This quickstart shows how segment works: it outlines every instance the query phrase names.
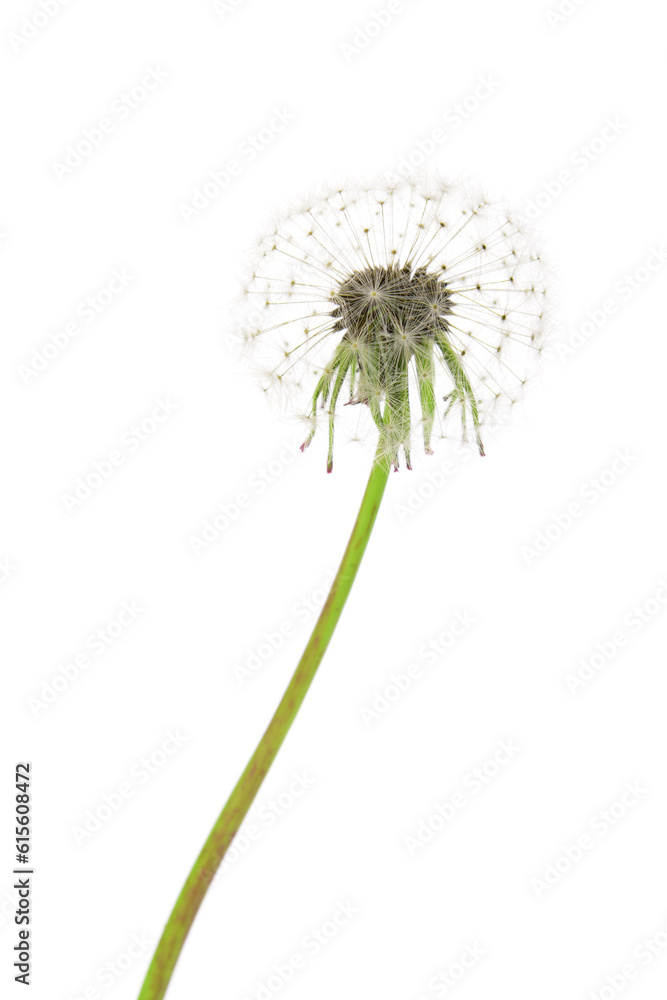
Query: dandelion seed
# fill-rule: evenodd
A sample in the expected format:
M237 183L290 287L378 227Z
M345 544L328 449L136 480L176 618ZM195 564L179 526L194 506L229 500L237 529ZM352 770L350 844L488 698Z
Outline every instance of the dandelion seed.
M447 437L457 423L464 442L470 429L483 455L482 429L498 420L501 409L516 402L541 348L544 326L545 267L530 240L505 209L454 185L407 181L391 186L331 190L288 217L260 245L245 288L246 305L263 304L263 324L243 333L263 390L280 397L310 427L302 449L306 449L323 423L328 424L328 471L332 470L334 440L341 432L348 441L365 437L364 424L375 425L389 461L398 469L400 452L410 468L411 441L418 426L425 454L433 454L433 440Z

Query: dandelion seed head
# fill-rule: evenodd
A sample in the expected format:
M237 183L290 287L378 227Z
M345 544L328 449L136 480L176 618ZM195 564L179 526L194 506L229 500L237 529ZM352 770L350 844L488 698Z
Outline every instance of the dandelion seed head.
M419 433L423 452L432 454L432 441L453 436L474 441L483 455L482 433L520 398L542 346L547 318L547 271L533 238L507 210L461 185L425 180L352 188L338 187L307 198L255 246L238 311L244 354L264 392L282 403L306 428L305 448L320 429L329 437L328 469L333 465L333 440L366 440L374 426L386 446L387 458L398 468L400 454L410 468L411 445Z

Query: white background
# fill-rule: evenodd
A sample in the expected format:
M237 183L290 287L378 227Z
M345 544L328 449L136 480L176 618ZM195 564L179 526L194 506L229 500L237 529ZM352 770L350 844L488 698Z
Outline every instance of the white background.
M366 479L369 455L346 448L327 477L321 448L282 463L299 431L275 420L221 338L242 257L276 212L325 180L383 174L455 115L426 166L449 177L464 173L536 217L557 273L558 340L567 343L589 318L581 348L550 353L541 382L513 424L498 433L484 458L453 456L457 471L413 514L400 513L425 471L393 475L365 563L312 691L250 814L260 838L213 886L187 942L168 997L254 998L273 970L299 951L308 961L280 992L287 997L480 998L658 998L667 985L664 646L667 566L664 519L664 267L636 271L665 246L663 40L651 3L586 0L557 22L543 3L406 3L365 47L346 51L378 6L242 0L225 12L208 3L70 1L46 19L29 0L5 0L2 13L2 375L2 645L5 652L0 889L2 980L12 982L13 763L28 758L33 766L33 982L35 1000L136 997L150 954L125 962L132 935L156 940L192 862L280 697L314 621L296 612L338 564ZM270 119L276 107L295 120L189 223L180 207ZM160 400L170 399L175 411L84 501L69 513L63 500ZM521 749L421 850L406 843L494 752L502 739ZM155 751L172 730L188 739L145 784L132 778L133 796L81 844L73 831ZM167 76L130 115L111 114L113 132L60 179L54 166L152 69ZM244 490L251 505L198 556L189 539ZM413 661L424 669L409 691L368 725L360 713ZM295 624L293 635L242 685L232 670L284 623ZM418 654L459 612L477 621L432 667ZM133 600L143 611L102 656L86 642ZM302 941L349 900L359 911L315 957ZM565 680L621 629L628 641L573 694ZM79 303L104 289L115 268L133 278L91 324L82 319ZM270 828L259 809L289 789L294 772L315 780ZM38 712L32 705L77 654L88 651L90 665ZM449 993L433 988L469 944L486 953ZM26 376L26 366L73 320L80 330L40 371ZM620 798L628 781L643 792L604 836L599 813ZM585 834L594 845L569 869L561 854ZM248 483L276 460L279 474L261 495ZM604 494L589 481L611 468L618 449L630 457L623 472L606 472ZM553 524L574 502L581 512L564 531ZM487 101L474 98L481 76L496 81ZM557 861L562 872L548 890L535 887ZM638 628L625 617L646 604L648 620ZM615 141L600 140L607 118L618 122ZM558 197L555 179L568 168L572 180ZM120 958L123 976L97 972ZM634 949L655 937L656 957ZM541 555L529 552L551 524ZM637 975L612 979L629 962ZM466 100L467 120L451 110Z

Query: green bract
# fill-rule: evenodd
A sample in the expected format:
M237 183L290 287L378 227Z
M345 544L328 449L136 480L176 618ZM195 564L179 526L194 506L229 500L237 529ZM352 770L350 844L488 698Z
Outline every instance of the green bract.
M318 403L329 404L329 446L327 468L331 472L333 461L334 420L341 390L347 385L349 394L347 403L366 404L386 444L387 456L397 469L399 445L404 449L407 467L410 468L410 408L409 372L412 365L417 378L425 452L432 455L430 440L436 408L436 362L443 362L450 374L455 387L449 395L449 407L460 401L463 422L469 409L480 453L484 454L479 428L478 406L463 365L448 336L447 319L450 295L445 281L421 268L412 273L409 264L401 267L371 268L352 274L334 295L335 306L331 315L337 319L334 329L344 331L341 341L317 384L313 398L312 415L316 418ZM314 434L314 428L302 447L307 447Z

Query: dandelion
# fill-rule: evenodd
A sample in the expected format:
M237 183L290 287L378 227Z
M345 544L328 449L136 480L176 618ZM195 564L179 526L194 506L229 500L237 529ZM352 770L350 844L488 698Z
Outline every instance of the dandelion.
M377 439L370 474L353 530L325 604L281 702L199 854L170 915L148 971L139 1000L162 1000L180 953L208 887L248 811L295 718L324 655L349 594L375 522L391 468L398 470L402 455L410 470L415 436L419 434L423 454L432 455L434 442L455 433L474 440L480 455L484 455L483 434L522 394L544 335L546 298L545 267L528 234L507 211L457 185L406 182L393 186L330 190L286 218L257 247L244 292L245 321L241 332L246 354L264 392L285 404L305 424L304 451L324 424L328 438L327 472L333 469L334 439L364 440L371 431Z

